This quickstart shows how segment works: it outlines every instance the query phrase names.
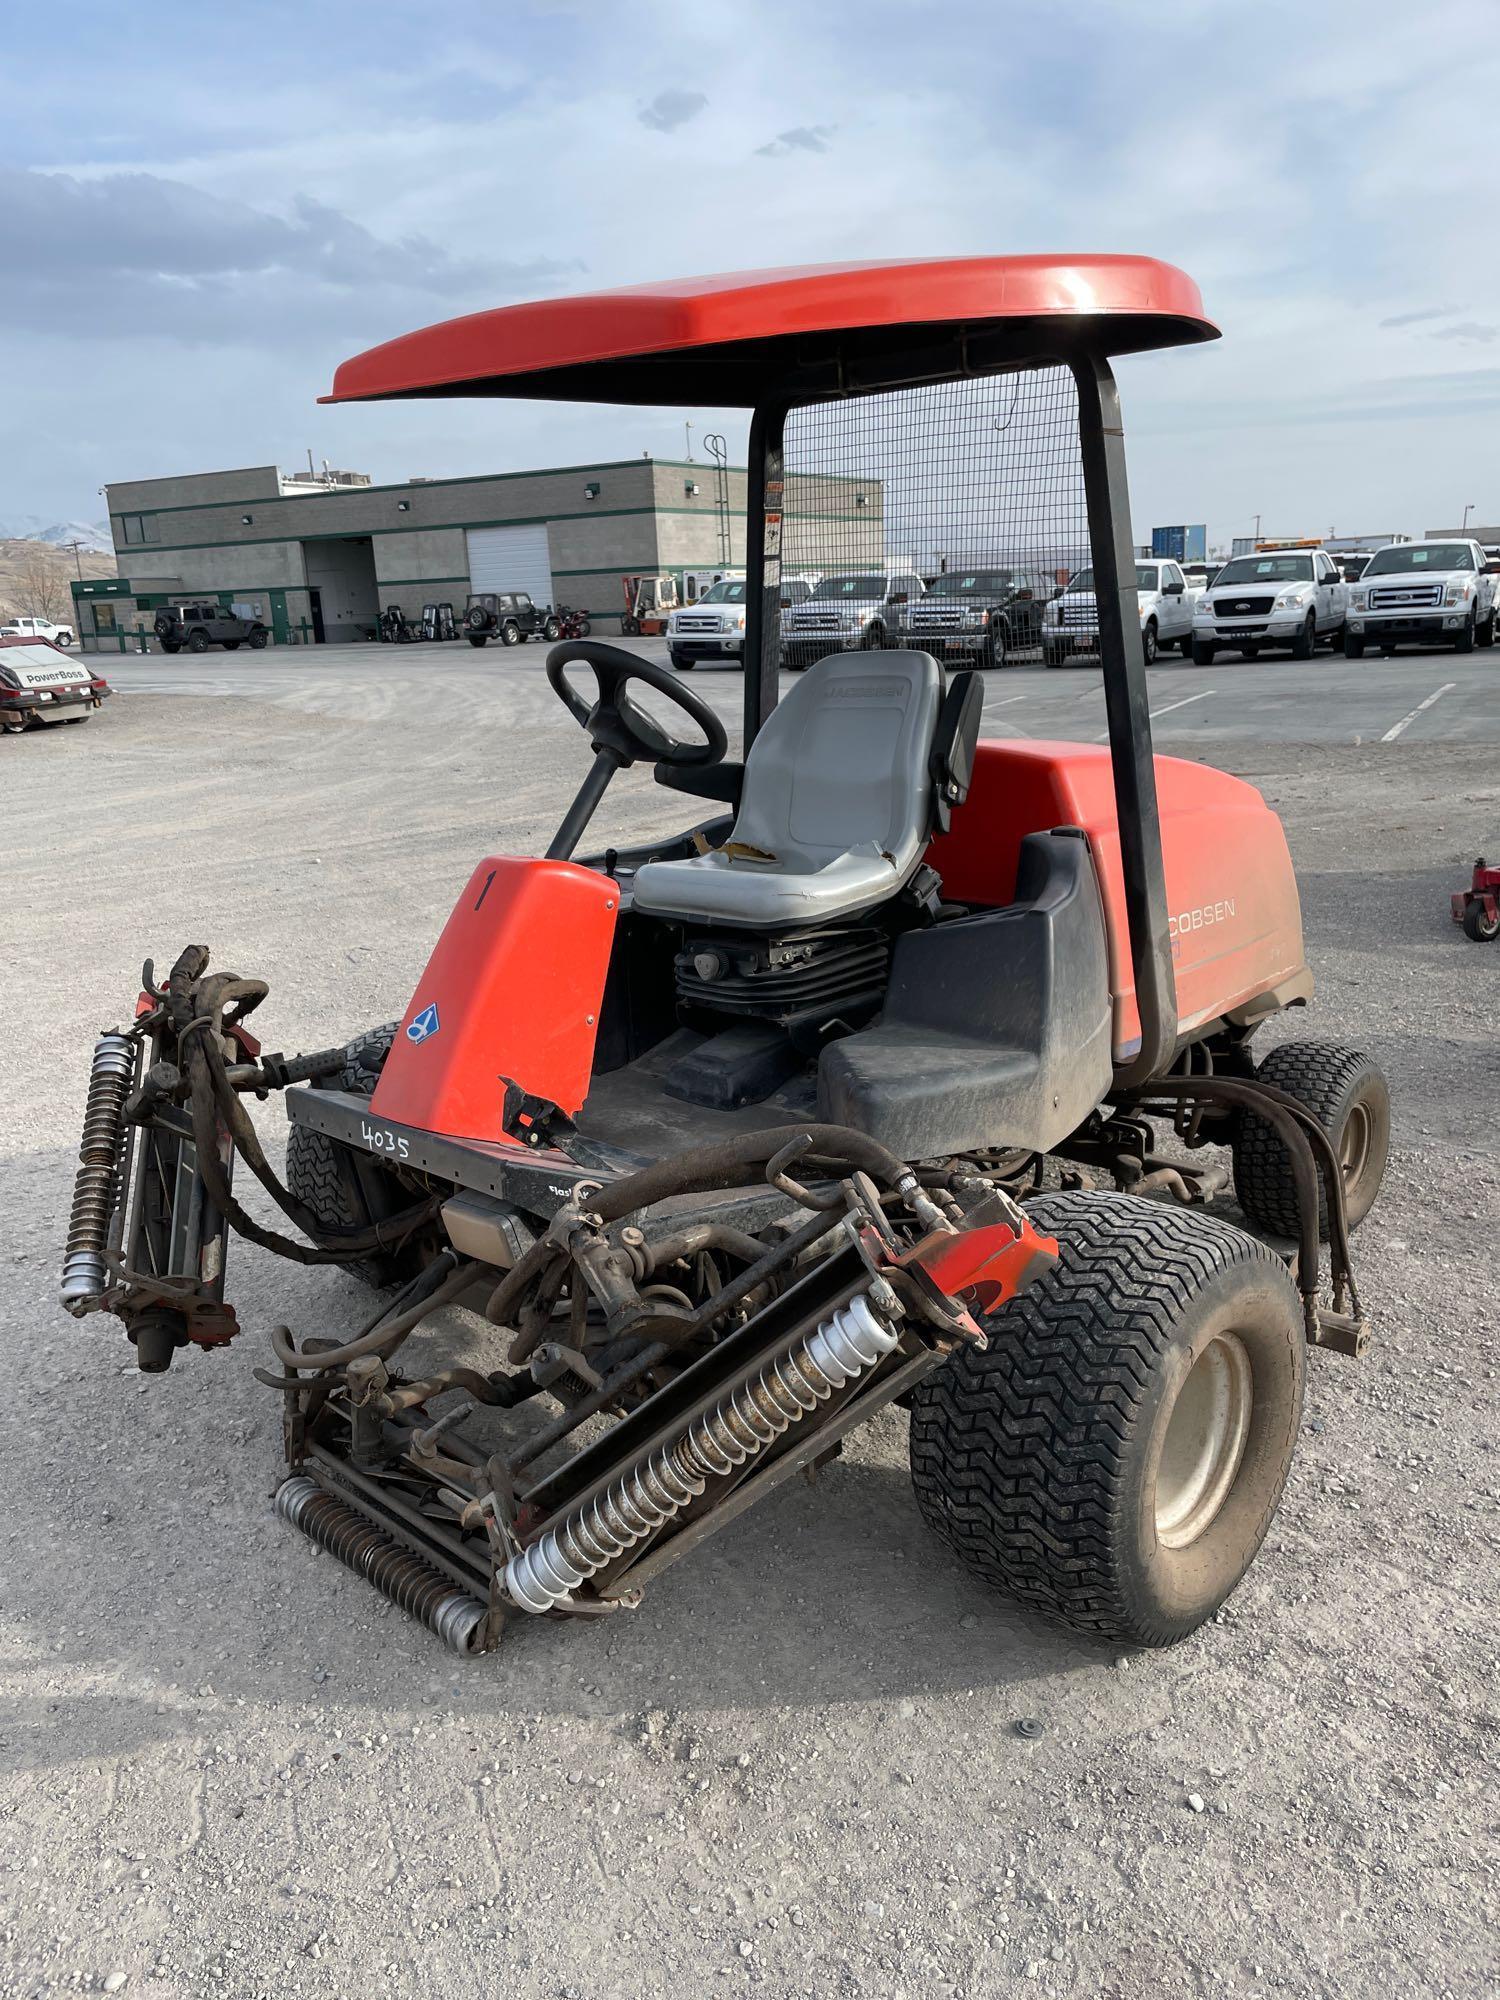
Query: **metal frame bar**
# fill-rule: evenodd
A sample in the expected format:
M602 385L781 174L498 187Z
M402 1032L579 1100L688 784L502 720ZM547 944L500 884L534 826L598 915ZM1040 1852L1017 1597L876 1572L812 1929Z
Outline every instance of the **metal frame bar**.
M749 436L747 480L746 577L761 587L749 595L744 653L744 719L742 756L747 756L756 736L779 699L780 649L780 556L781 510L766 503L784 498L784 426L789 405L785 401L761 405L753 412ZM776 555L768 556L768 514L771 518ZM767 561L775 563L772 581L767 581Z
M1116 1088L1134 1085L1162 1072L1175 1050L1179 1022L1169 933L1148 693L1134 582L1135 561L1118 389L1107 357L1095 351L1069 355L1068 363L1077 387L1080 437L1099 626L1099 640L1131 956L1142 1039L1136 1057L1115 1075Z

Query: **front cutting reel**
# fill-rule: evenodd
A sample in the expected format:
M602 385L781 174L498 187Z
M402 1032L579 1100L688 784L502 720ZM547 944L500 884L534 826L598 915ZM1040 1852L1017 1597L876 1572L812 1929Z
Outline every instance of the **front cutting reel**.
M265 986L207 972L207 951L191 947L159 990L148 969L136 1023L98 1043L64 1279L64 1301L75 1314L109 1309L124 1321L144 1369L165 1368L180 1345L222 1346L238 1329L222 1294L228 1229L299 1261L347 1263L365 1253L397 1251L411 1275L352 1340L339 1344L272 1331L275 1367L255 1374L283 1398L287 1476L277 1495L278 1511L464 1654L494 1645L511 1610L591 1617L635 1605L647 1580L799 1470L837 1452L846 1431L910 1389L957 1346L986 1341L980 1324L1057 1255L1003 1188L975 1170L918 1171L860 1132L816 1123L749 1133L631 1169L604 1173L558 1155L550 1213L524 1211L409 1174L408 1205L363 1229L330 1233L269 1169L240 1099L339 1070L343 1050L290 1060L262 1054L242 1024ZM442 1307L474 1309L507 1339L500 1366L406 1363L407 1342ZM311 1241L302 1244L257 1224L234 1199L229 1174L236 1152Z

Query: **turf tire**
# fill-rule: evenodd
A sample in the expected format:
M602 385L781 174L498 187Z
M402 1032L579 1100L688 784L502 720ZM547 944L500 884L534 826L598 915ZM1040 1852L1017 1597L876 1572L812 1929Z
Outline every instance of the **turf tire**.
M288 1189L330 1229L364 1229L376 1220L358 1170L383 1172L377 1163L365 1161L323 1133L294 1124L287 1135L286 1178ZM346 1046L344 1068L332 1082L333 1088L364 1096L372 1095L399 1024L391 1023L355 1038ZM341 1267L375 1288L401 1283L414 1274L420 1260L410 1250L400 1249L351 1260ZM406 1205L412 1197L404 1194L397 1206Z
M1351 1229L1369 1212L1379 1192L1390 1146L1390 1091L1383 1072L1371 1056L1338 1045L1292 1042L1274 1047L1257 1067L1256 1077L1292 1095L1314 1113L1339 1150L1349 1121L1357 1113L1366 1123L1365 1143L1353 1177L1346 1175L1346 1214ZM1298 1210L1290 1162L1285 1146L1269 1122L1248 1112L1241 1118L1233 1144L1234 1189L1245 1215L1258 1227L1281 1237L1297 1236ZM1319 1176L1319 1233L1326 1241L1329 1218Z
M922 1515L967 1567L1016 1603L1098 1639L1152 1646L1176 1644L1212 1616L1240 1581L1264 1539L1284 1489L1301 1415L1305 1351L1300 1302L1283 1261L1253 1237L1210 1215L1114 1193L1062 1193L1028 1204L1032 1221L1059 1240L1060 1261L987 1322L989 1346L962 1346L913 1391L910 1447L913 1484ZM1155 1501L1162 1442L1178 1389L1199 1354L1220 1330L1233 1330L1249 1365L1251 1397L1243 1450L1221 1505L1195 1540L1171 1549L1158 1540Z

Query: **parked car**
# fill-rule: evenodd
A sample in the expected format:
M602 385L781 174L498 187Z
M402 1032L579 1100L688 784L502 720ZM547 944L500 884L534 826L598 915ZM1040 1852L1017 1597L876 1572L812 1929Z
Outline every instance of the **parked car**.
M192 600L165 606L158 610L153 621L154 630L164 653L174 654L185 648L195 653L206 651L210 645L220 645L226 650L237 650L242 642L257 650L266 647L270 636L268 628L257 620L248 620L215 602Z
M728 577L715 583L693 603L670 612L665 626L672 666L680 670L690 670L698 660L716 658L743 660L747 586L743 577ZM812 593L812 581L802 577L783 577L780 587L781 610L806 601Z
M57 623L41 617L18 616L0 626L0 637L16 637L42 640L60 647L69 647L76 643L76 634L71 625Z
M96 712L112 691L104 677L94 675L82 660L73 660L47 640L0 633L0 729L9 734L49 723L83 721Z
M1497 594L1500 562L1491 561L1478 543L1467 539L1391 544L1374 552L1358 584L1351 588L1343 648L1347 657L1359 659L1370 644L1391 655L1402 640L1445 645L1460 653L1493 644L1496 634Z
M798 671L837 651L880 649L890 645L905 621L904 608L922 597L926 588L915 573L874 570L823 575L804 602L790 605L781 615L781 665Z
M1051 573L1025 568L956 569L936 576L923 596L907 604L900 628L903 642L940 658L958 656L982 668L1004 667L1013 651L1035 647L1041 640L1044 607L1057 591Z
M470 592L464 616L464 632L472 646L483 647L492 636L506 646L513 646L533 637L552 642L561 637L561 623L550 607L537 607L527 592Z
M1174 560L1144 558L1136 563L1135 580L1143 649L1147 665L1155 661L1161 651L1175 645L1185 656L1192 650L1193 604L1181 568ZM1099 643L1098 616L1092 567L1077 571L1060 594L1045 605L1042 624L1043 660L1048 667L1059 667L1074 653L1097 653Z
M1289 651L1293 659L1311 659L1319 639L1336 644L1343 631L1350 593L1335 562L1323 549L1265 549L1232 559L1221 569L1210 590L1196 600L1193 615L1192 657L1198 665L1210 664L1220 648L1232 649L1250 660L1267 648Z

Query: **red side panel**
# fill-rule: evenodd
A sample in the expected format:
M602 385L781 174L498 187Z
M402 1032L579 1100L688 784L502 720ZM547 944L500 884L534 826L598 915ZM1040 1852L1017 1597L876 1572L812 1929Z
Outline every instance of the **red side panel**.
M1180 1026L1190 1030L1305 971L1298 894L1282 826L1255 787L1218 771L1183 760L1158 756L1155 762ZM981 742L968 801L953 816L952 831L932 841L928 855L950 899L994 908L1014 900L1020 842L1026 834L1062 825L1081 825L1088 834L1105 901L1114 1001L1114 1054L1121 1061L1140 1045L1109 750L1063 742Z
M501 1141L505 1078L572 1115L580 1109L589 1085L597 1025L616 921L619 891L605 875L566 862L492 857L481 861L450 916L413 997L371 1100L375 1114L454 1138Z

